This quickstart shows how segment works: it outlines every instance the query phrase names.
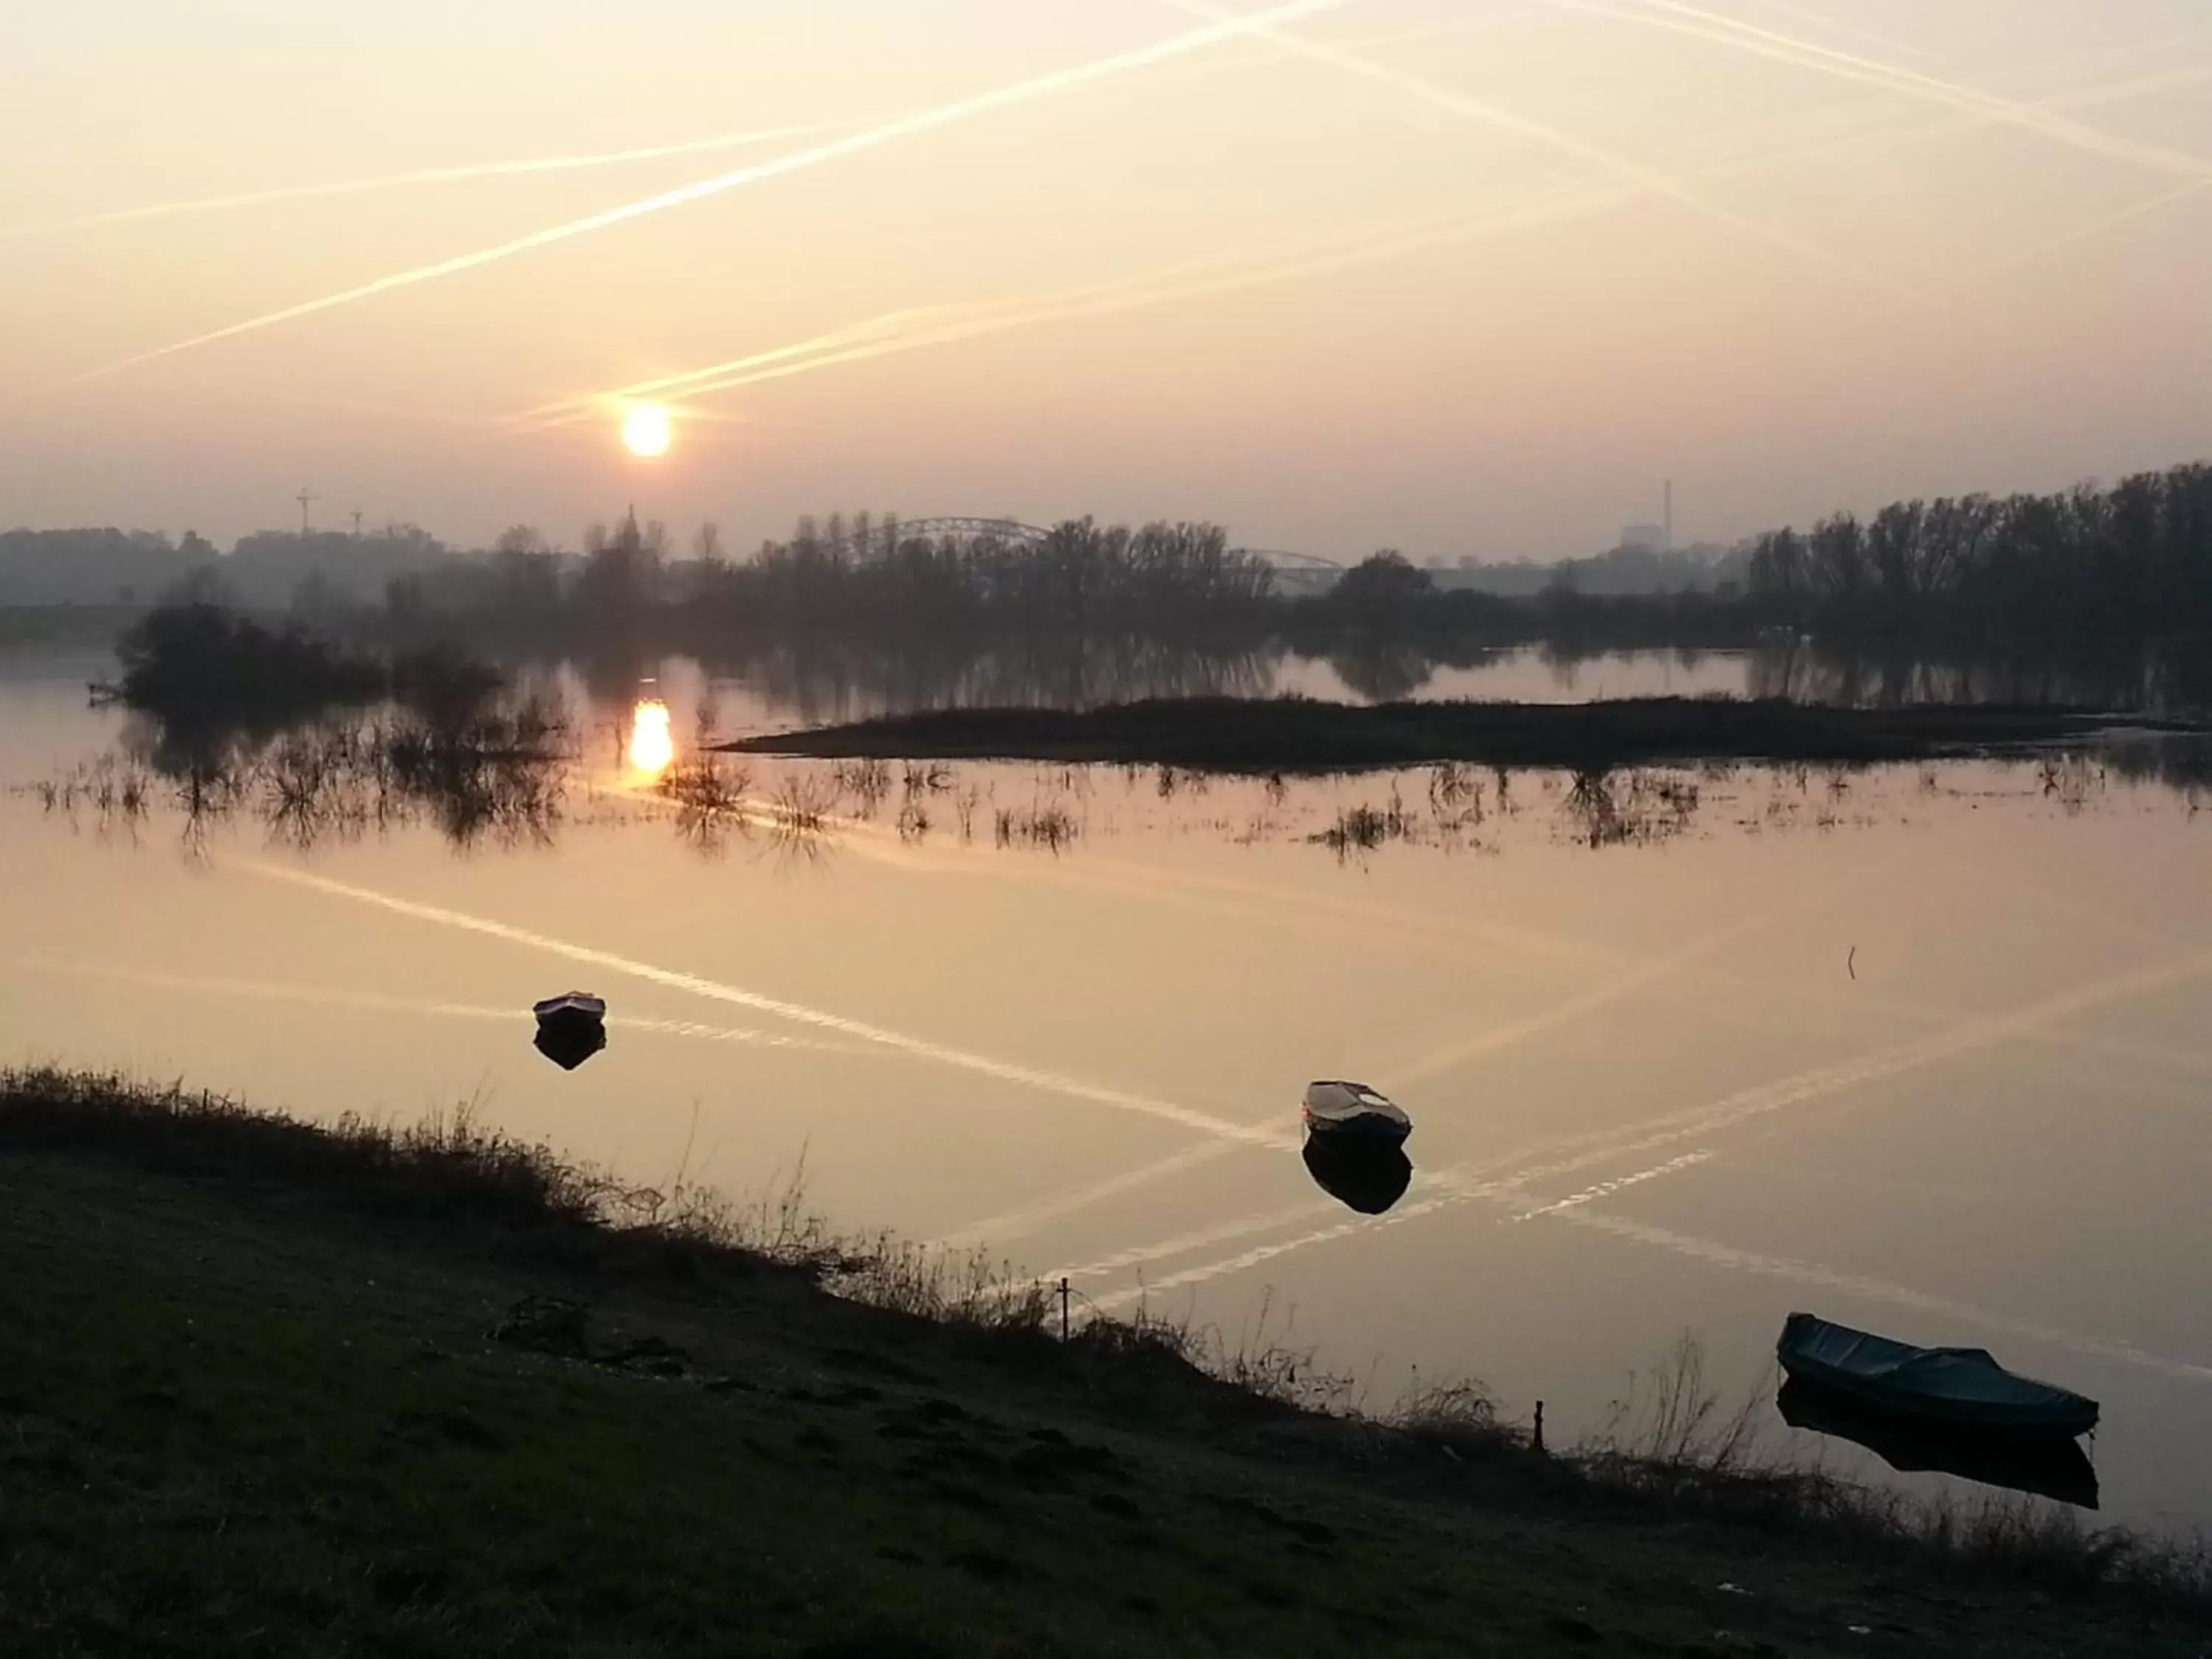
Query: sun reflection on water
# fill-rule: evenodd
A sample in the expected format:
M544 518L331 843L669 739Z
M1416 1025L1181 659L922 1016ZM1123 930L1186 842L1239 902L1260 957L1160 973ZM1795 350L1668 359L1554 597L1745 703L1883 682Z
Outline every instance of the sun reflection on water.
M669 708L663 701L640 701L635 707L627 752L631 769L647 779L657 778L673 761L675 751Z

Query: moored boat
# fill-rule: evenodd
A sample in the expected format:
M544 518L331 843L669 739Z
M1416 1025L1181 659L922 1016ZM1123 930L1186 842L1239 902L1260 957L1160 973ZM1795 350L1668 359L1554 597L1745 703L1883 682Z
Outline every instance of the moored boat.
M1982 1348L1918 1347L1799 1313L1788 1316L1776 1352L1787 1375L1897 1417L1929 1424L1986 1431L2076 1436L2094 1429L2100 1414L2097 1402L2070 1390L2012 1373Z
M605 1000L598 996L580 992L573 992L533 1004L533 1013L539 1023L580 1021L597 1023L604 1021L606 1007Z
M1378 1091L1364 1084L1339 1080L1317 1080L1308 1085L1304 1101L1303 1119L1310 1133L1367 1137L1394 1144L1403 1141L1411 1133L1412 1123L1406 1113Z
M538 1027L533 1042L539 1051L565 1070L573 1070L606 1046L605 1000L586 993L574 992L541 1001L532 1006Z

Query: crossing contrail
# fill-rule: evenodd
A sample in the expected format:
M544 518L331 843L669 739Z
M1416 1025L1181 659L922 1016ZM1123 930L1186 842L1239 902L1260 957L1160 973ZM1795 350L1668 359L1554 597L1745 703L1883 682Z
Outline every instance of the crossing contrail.
M360 194L410 186L589 169L687 155L812 135L847 124L810 123L603 153L536 158L423 169L336 181L283 186L183 199L52 220L0 227L0 240L207 212Z
M1712 933L1705 934L1673 951L1636 965L1620 975L1537 1013L1453 1041L1428 1054L1378 1074L1382 1085L1399 1088L1453 1071L1481 1056L1507 1048L1672 979L1699 958L1827 902L1835 890L1831 886L1790 896Z
M914 1036L829 1012L441 906L412 901L301 870L251 860L234 860L233 867L422 921L497 939L685 994L748 1008L925 1060L988 1077L996 1080L1158 1119L1198 1132L1275 1149L1296 1149L1297 1139L1287 1132L1253 1127L1173 1103Z
M1620 1191L1710 1162L1715 1155L1708 1150L1685 1153L1653 1167L1597 1182L1553 1202L1522 1211L1512 1218L1518 1223L1543 1217L1554 1216L1589 1205Z
M2041 241L1977 266L1923 289L1912 297L1916 302L1926 303L1981 288L2045 258L2212 191L2212 177L2185 182Z
M173 993L300 1004L331 1008L474 1020L521 1026L528 1022L530 1011L308 986L111 968L94 964L26 959L0 960L0 970L94 978ZM618 1030L696 1040L851 1055L883 1052L858 1042L836 1042L750 1028L713 1026L699 1023L646 1017L623 1017L617 1022Z
M2089 1335L2014 1316L1893 1282L1828 1267L1820 1263L1741 1249L1575 1205L1536 1212L1599 1232L1711 1265L1815 1287L1903 1310L1931 1313L1996 1332L2196 1382L2212 1382L2212 1366L2177 1359L2125 1341ZM1306 1237L1247 1253L1243 1265L1254 1265L1292 1249L1395 1223L1409 1213L1401 1210L1364 1224L1343 1221ZM1209 1275L1204 1273L1174 1276L1146 1285L1090 1298L1090 1307L1103 1313ZM1437 1207L1435 1200L1415 1212Z
M684 397L705 381L780 364L809 361L854 345L898 337L956 316L971 315L988 307L973 304L902 308L787 344L699 368L647 379L603 392L554 400L514 415L507 424L526 429L543 429L589 416L607 404L634 400Z
M2041 106L1993 94L1976 87L1782 33L1680 0L1624 0L1619 4L1594 3L1594 0L1543 0L1558 9L1582 12L1656 27L1855 82L1919 98L2033 131L2087 152L2127 161L2153 171L2191 179L2212 179L2212 161L2168 147L2127 138Z
M1310 241L1270 254L1225 255L1185 262L1143 276L1031 297L902 308L776 348L597 392L550 402L508 418L510 430L545 431L594 417L607 408L641 399L692 400L744 387L1049 322L1133 310L1403 258L1412 252L1554 223L1617 207L1632 198L1632 187L1620 185L1556 192L1521 205L1472 214L1433 215L1394 227L1367 228L1319 243ZM1696 168L1700 181L1716 181L1838 154L1866 145L1941 137L1989 125L1977 116L1917 127L1889 129L1787 148L1769 147ZM2212 78L2201 66L2081 90L2047 100L2046 108L2119 100L2168 87Z
M2212 951L2200 951L2150 969L2058 994L2008 1013L1969 1018L1943 1030L1863 1056L1753 1086L1708 1104L1628 1126L1609 1139L1602 1131L1578 1138L1588 1148L1543 1169L1525 1169L1502 1181L1473 1178L1494 1165L1460 1166L1417 1178L1423 1186L1443 1189L1382 1218L1395 1223L1475 1199L1503 1202L1518 1210L1541 1206L1522 1191L1529 1182L1643 1152L1662 1152L1688 1140L1707 1139L1741 1124L2038 1032L2063 1019L2191 982L2212 972ZM1181 1272L1150 1288L1180 1286L1234 1273L1297 1249L1347 1236L1357 1227L1342 1224ZM1624 1178L1622 1184L1637 1184L1689 1166L1678 1158ZM1283 1217L1253 1218L1243 1231L1260 1231L1284 1224ZM1151 1259L1157 1251L1124 1252L1116 1265Z
M849 342L827 337L721 365L726 373L703 370L665 378L664 397L695 398L933 347L962 343L1023 327L1097 317L1266 286L1392 259L1462 242L1568 220L1627 199L1625 187L1597 193L1579 191L1501 211L1428 221L1430 228L1390 234L1369 231L1340 239L1335 250L1287 258L1269 264L1249 263L1219 275L1175 282L1153 276L1103 288L1089 288L1020 300L928 325L898 328L858 325ZM566 410L523 429L544 429L581 420L607 403L654 394L626 388L571 402Z
M1868 1301L1962 1321L1989 1330L2159 1372L2177 1379L2197 1382L2212 1382L2212 1367L2157 1354L2132 1343L2083 1334L2006 1315L1888 1281L1827 1267L1819 1263L1747 1250L1585 1208L1561 1212L1560 1219L1712 1265L1828 1290Z
M1425 102L1543 144L1604 169L1640 187L1808 261L1846 271L1863 283L1889 292L1903 292L1903 285L1840 254L1716 202L1676 178L1631 156L1616 153L1546 123L1508 111L1461 91L1352 52L1288 32L1255 17L1250 32L1286 51L1376 82ZM1204 0L1165 0L1177 9L1218 21L1233 16Z
M1379 1226L1399 1224L1474 1199L1501 1205L1517 1216L1548 1210L1553 1205L1525 1190L1533 1182L1571 1174L1618 1160L1621 1150L1604 1131L1566 1137L1416 1177L1416 1190L1426 1194L1380 1218L1345 1220L1334 1201L1313 1201L1230 1220L1139 1247L1131 1247L1090 1262L1056 1269L1054 1276L1091 1277L1327 1217L1338 1218L1320 1230L1253 1249L1106 1297L1099 1305L1111 1305L1151 1291L1175 1288L1240 1272L1278 1256ZM1701 1151L1669 1160L1666 1164L1608 1181L1559 1206L1565 1209L1710 1159L1711 1152ZM1541 1152L1553 1155L1551 1162L1529 1166L1528 1159ZM1579 1145L1583 1150L1558 1156Z
M1508 1049L1672 978L1698 957L1827 898L1826 889L1792 899L1678 950L1637 965L1617 976L1534 1014L1455 1042L1410 1065L1375 1074L1392 1087L1431 1078L1482 1056ZM1200 1144L1060 1196L1018 1208L964 1227L946 1242L1001 1242L1141 1186L1182 1173L1237 1149L1237 1143L1218 1139Z
M143 364L404 289L472 270L523 254L738 189L881 148L889 143L1175 58L1280 23L1340 9L1352 0L1287 0L1248 16L1225 19L1142 46L1012 83L850 133L837 138L428 264L411 268L112 362L61 383L68 386L102 379Z
M2212 1382L2212 1367L2158 1354L2133 1343L2089 1335L2014 1316L1899 1284L1828 1267L1820 1263L1745 1249L1580 1206L1547 1212L1573 1224L1711 1265L1815 1287L1903 1310L1930 1313L1996 1332L2197 1382ZM1151 1285L1091 1298L1089 1305L1101 1313L1193 1281L1190 1276L1172 1276ZM1291 1243L1247 1253L1256 1262L1293 1248L1363 1231L1358 1224L1346 1222ZM1395 1212L1367 1227L1396 1222L1402 1212Z
M1799 21L1809 23L1845 38L1856 39L1863 44L1923 59L1929 55L1924 49L1867 29L1824 12L1792 3L1788 0L1753 0L1764 9L1796 18Z
M1550 1206L1518 1192L1520 1179L1436 1197L1402 1206L1379 1218L1341 1219L1315 1231L1276 1243L1254 1247L1237 1255L1091 1299L1092 1307L1103 1311L1152 1295L1251 1268L1282 1255L1386 1225L1397 1224L1437 1212L1465 1197L1480 1195L1507 1206L1517 1220L1537 1215L1566 1215L1596 1199L1710 1160L1712 1153L1701 1152L1682 1156L1657 1169L1613 1179ZM1235 1235L1226 1227L1167 1242L1166 1247L1143 1253L1133 1251L1080 1267L1063 1268L1048 1277L1081 1277L1199 1247Z
M1698 957L1825 896L1814 893L1670 953L1626 969L1620 976L1524 1018L1458 1040L1413 1063L1374 1074L1394 1089L1419 1081L1559 1027L1640 990L1663 985ZM1049 1199L1023 1205L964 1226L941 1242L1000 1243L1127 1192L1182 1174L1240 1149L1238 1142L1208 1140ZM1075 1272L1087 1273L1134 1264L1329 1212L1328 1205L1305 1204L1276 1215L1218 1224L1204 1234L1130 1251ZM2047 1019L2021 1029L2023 1038L2051 1042L2099 1056L2130 1058L2200 1075L2212 1061L2201 1054L2051 1030ZM1608 1140L1608 1131L1543 1141L1501 1160L1486 1160L1481 1170L1462 1165L1449 1173L1467 1180L1490 1170L1516 1167L1534 1156ZM1523 1173L1513 1184L1607 1161L1644 1146L1621 1146L1616 1133L1605 1150L1552 1170ZM1928 1021L1929 1012L1921 1007L1874 1004L1884 1011ZM2175 941L2143 936L2144 942L2172 945Z
M1060 1218L1119 1194L1189 1170L1245 1148L1241 1142L1208 1138L1148 1164L1128 1170L1076 1191L1012 1209L940 1236L933 1243L957 1248L976 1246L1000 1247L1006 1240L1021 1237L1049 1221Z
M800 342L704 367L658 376L601 392L560 400L514 417L517 422L535 430L587 418L608 404L641 399L684 399L884 355L960 340L1057 316L1085 314L1088 307L1152 303L1152 292L1171 284L1177 275L1251 264L1252 256L1222 255L1179 263L1161 271L1082 286L1053 294L996 301L977 301L901 308Z
M1133 308L1212 289L1177 287L1170 281L1172 272L1198 264L1230 265L1243 263L1233 255L1128 279L1018 299L894 311L786 346L552 404L516 416L514 423L525 431L544 430L586 419L609 405L646 398L684 401L833 368L974 338L1042 322ZM1238 285L1255 279L1246 276L1230 280Z
M866 362L922 349L964 342L1023 327L1094 317L1292 279L1462 239L1473 233L1462 228L1345 253L1289 262L1263 270L1183 283L1149 283L1111 293L1081 291L1010 305L997 310L823 353L799 361L775 363L693 383L684 389L684 397L702 397L836 367ZM1529 222L1517 214L1516 222ZM1484 229L1504 228L1486 223Z

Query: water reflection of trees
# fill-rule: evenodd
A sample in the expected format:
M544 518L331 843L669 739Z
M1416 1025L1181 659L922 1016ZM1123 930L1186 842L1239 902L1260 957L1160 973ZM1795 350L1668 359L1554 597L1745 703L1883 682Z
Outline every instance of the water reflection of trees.
M560 705L540 694L527 694L408 707L394 705L377 714L303 721L273 735L198 727L186 733L157 721L137 720L125 729L119 763L166 787L170 803L182 816L187 846L202 847L210 826L246 815L260 821L279 842L301 848L427 821L456 847L545 842L562 815L569 756L569 726ZM149 783L140 789L142 800L155 793Z
M2156 737L2139 740L2118 739L2099 752L2099 763L2130 783L2156 782L2183 794L2192 813L2198 810L2201 798L2212 791L2212 740L2196 738Z
M1437 658L1413 645L1364 636L1329 657L1329 665L1349 690L1372 702L1385 703L1411 699L1432 678L1438 665Z
M2163 681L2150 659L2064 665L2045 662L2027 665L2000 660L1933 659L1910 653L1884 653L1826 647L1802 636L1773 638L1747 654L1745 696L1803 703L1866 708L1895 708L1917 705L2001 704L2124 709L2166 706Z
M1273 690L1283 652L1278 647L1212 648L1133 635L1073 637L984 645L917 641L896 646L864 645L834 640L797 641L708 662L710 672L743 682L776 712L811 724L962 707L1089 708L1146 698L1265 696Z
M453 674L421 675L410 697L365 714L325 715L276 731L132 718L115 753L37 787L47 806L106 830L134 827L165 802L180 814L188 848L203 848L211 825L258 820L279 842L301 848L425 823L458 848L546 843L561 826L580 740L568 712L580 674L586 691L627 711L655 660L613 653L589 664L519 670L503 687ZM880 820L908 843L937 838L1060 852L1082 835L1080 772L1037 778L1035 800L998 800L994 772L959 775L939 763L857 761L771 771L758 783L743 763L708 751L714 707L707 700L696 752L664 772L642 813L661 818L703 855L738 846L811 860L854 823ZM911 646L893 653L789 644L726 665L771 706L817 720L885 710L994 703L1074 707L1154 696L1256 695L1272 690L1283 658L1279 649L1222 652L1124 638L1045 651ZM2100 682L1982 667L1826 655L1802 641L1776 641L1749 657L1751 691L1830 702L2103 701ZM1413 786L1294 826L1283 811L1287 785L1275 779L1256 824L1325 847L1349 863L1395 842L1484 851L1486 817L1512 815L1515 781L1497 772L1489 805L1478 768L1446 765L1415 774ZM1686 769L1622 769L1537 776L1564 835L1595 848L1652 844L1691 830L1710 775ZM2212 740L2123 736L2031 758L2044 796L2074 811L2094 804L2112 780L2171 787L2195 805L2212 784ZM1382 701L1405 695L1426 659L1390 651L1334 666L1358 691ZM1839 822L1842 784L1832 779L1826 804L1765 817L1769 827ZM1160 769L1159 796L1203 787L1204 774Z
M1696 676L1715 653L1696 647L1630 653L1557 642L1505 648L1363 634L1336 643L1324 659L1306 658L1282 640L1234 648L1138 637L1072 635L1048 641L881 643L805 637L703 661L711 674L742 684L777 717L815 724L966 707L1083 708L1153 698L1271 696L1295 680L1297 664L1322 659L1357 698L1383 703L1419 696L1440 671L1478 672L1531 648L1562 690L1572 694L1589 665L1662 658L1674 669ZM2013 703L2107 708L2185 707L2212 694L2189 662L2148 658L2067 666L1855 651L1779 635L1731 657L1743 665L1742 696L1814 704L1881 708L1948 703ZM654 660L638 653L603 653L576 664L595 700L627 702Z

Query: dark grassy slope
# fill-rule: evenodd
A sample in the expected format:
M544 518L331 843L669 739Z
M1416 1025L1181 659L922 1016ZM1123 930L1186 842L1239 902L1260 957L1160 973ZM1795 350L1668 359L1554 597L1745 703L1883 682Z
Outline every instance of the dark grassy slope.
M2206 1629L2124 1595L2051 1595L1809 1537L1600 1499L1525 1456L1445 1456L1265 1406L1149 1355L1065 1350L1033 1331L954 1330L825 1296L810 1276L668 1233L612 1234L578 1218L592 1184L496 1145L333 1139L220 1117L105 1111L97 1091L57 1101L17 1081L0 1090L0 1650L27 1654L1066 1655L2136 1653L2198 1653ZM551 1291L592 1304L591 1363L489 1335L520 1297Z
M1285 698L1151 701L1072 713L1022 708L949 710L753 738L727 745L738 751L842 758L861 757L1158 764L1249 772L1339 770L1454 761L1498 766L1592 768L1666 762L1754 760L1814 763L1868 763L1998 751L2095 736L2112 718L2041 708L1952 706L1878 710L1816 707L1778 701L1641 699L1574 705L1440 702L1358 707Z

